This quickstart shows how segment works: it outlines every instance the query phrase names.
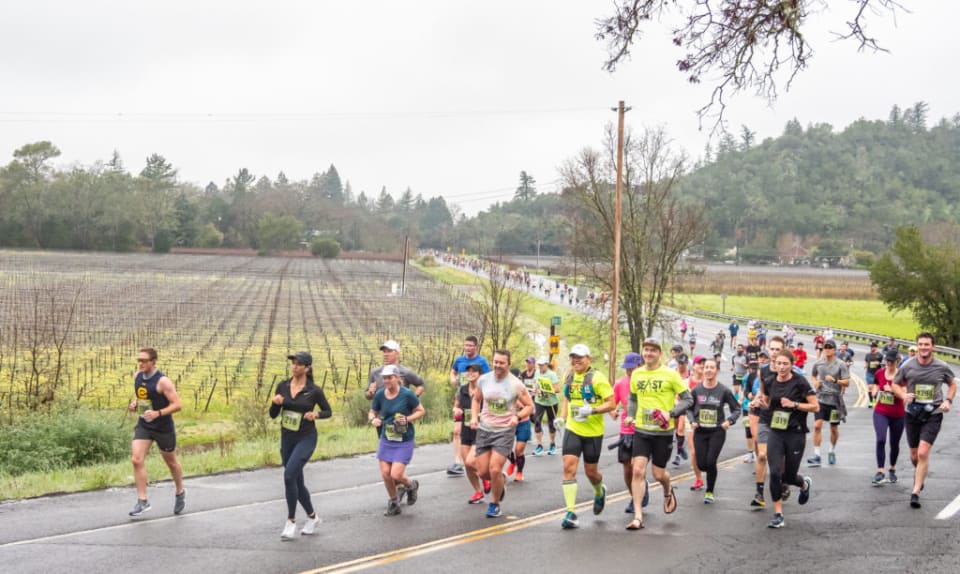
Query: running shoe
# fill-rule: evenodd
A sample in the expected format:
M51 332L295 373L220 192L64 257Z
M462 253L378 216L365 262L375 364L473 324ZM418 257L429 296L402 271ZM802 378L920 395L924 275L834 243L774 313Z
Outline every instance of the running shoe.
M281 540L287 541L295 539L296 523L288 520L285 523L283 530L281 534Z
M884 483L885 479L885 476L883 472L877 472L874 476L872 482L873 486L878 486Z
M487 518L497 518L502 516L500 505L495 503L490 503L486 515Z
M478 504L484 502L484 496L482 492L478 491L468 499L468 504Z
M784 484L782 486L781 496L781 500L785 502L785 501L789 500L791 493L789 486L790 485Z
M407 505L410 506L414 505L417 501L418 497L419 481L417 480L411 480L411 486L409 489L405 489L407 496Z
M689 455L687 450L685 446L683 447L678 448L678 455L685 461L689 459Z
M482 485L484 494L489 494L492 488L491 483L489 480L482 479Z
M803 478L804 488L802 488L798 497L798 504L805 505L808 501L811 493L812 483L812 479L807 476Z
M690 490L693 491L697 491L703 489L705 485L703 481L699 479L698 479L691 485Z
M398 504L402 503L403 499L407 495L408 491L406 486L401 484L396 485L397 500Z
M919 499L919 494L915 493L912 493L910 499L910 504L911 508L918 509L922 506Z
M579 527L579 522L576 514L572 511L568 511L565 516L561 523L562 529L575 529Z
M544 454L544 450L542 446L543 445L538 445L532 454L534 456L541 456Z
M775 513L773 519L768 524L768 528L782 528L785 522L784 519L783 514L779 513Z
M649 481L645 481L646 485L644 496L641 503L641 508L647 507L649 503L650 493L650 488Z
M835 452L829 452L828 455L828 464L831 465L835 465L836 463L836 456Z
M681 458L679 454L680 453L676 454L672 462L673 466L679 466L681 461Z
M594 515L599 515L604 510L607 490L605 485L601 484L601 493L594 496L593 511Z
M550 455L555 455L557 451L556 445L555 444L551 444L548 450L547 454Z
M755 457L754 452L751 451L746 455L743 457L742 462L746 464L750 464L755 463Z
M132 510L129 513L130 516L138 516L152 509L152 507L147 499L138 499L136 504Z
M516 464L512 462L508 465L508 466L505 473L505 476L510 476L514 474L516 468Z
M514 482L523 482L524 478L523 473L518 471L515 477L514 478Z
M301 535L314 535L317 526L323 521L316 512L313 519L308 516L301 530Z
M709 491L705 493L704 498L704 504L712 504L715 502L715 498L713 493Z
M176 494L175 497L174 514L178 515L182 513L185 507L185 490L180 493L181 494Z
M398 501L396 500L390 500L384 513L385 516L393 516L401 514L402 511Z
M751 502L750 506L756 509L763 508L767 505L762 494L757 493Z
M446 471L447 475L452 476L461 476L465 474L465 470L463 464L453 463L448 467Z
M822 462L820 455L815 455L815 456L808 458L807 461L809 467L820 467Z
M889 469L888 474L888 482L892 484L896 484L898 481L895 469Z
M631 499L626 507L624 512L628 514L634 514L635 512L633 500Z

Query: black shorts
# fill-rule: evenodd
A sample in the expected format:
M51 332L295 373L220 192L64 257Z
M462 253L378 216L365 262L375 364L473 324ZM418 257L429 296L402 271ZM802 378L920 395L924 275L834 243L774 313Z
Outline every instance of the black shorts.
M603 437L583 437L566 429L563 436L562 451L563 455L582 456L585 463L594 464L599 462L602 446Z
M940 431L943 417L943 413L935 413L924 423L919 423L911 416L908 413L905 418L905 427L908 445L910 449L918 448L921 441L927 442L931 445L933 445Z
M831 425L838 425L840 424L838 407L837 406L820 403L819 411L815 415L815 420L822 420L830 422ZM835 411L836 413L837 420L831 420Z
M466 446L472 446L475 444L477 431L471 428L470 428L469 424L462 425L460 437L461 445Z
M621 463L630 463L632 459L633 444L634 434L620 434L620 443L618 449L618 461Z
M667 435L651 435L640 433L635 433L633 441L633 457L644 457L649 459L655 467L665 468L672 453L674 438L673 434Z
M145 429L138 425L135 428L133 440L150 440L156 443L159 449L163 452L172 452L176 450L176 432L163 433Z

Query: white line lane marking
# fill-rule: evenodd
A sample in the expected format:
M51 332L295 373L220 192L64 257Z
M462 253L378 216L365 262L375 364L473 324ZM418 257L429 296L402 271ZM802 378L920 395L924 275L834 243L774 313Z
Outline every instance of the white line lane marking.
M943 520L948 519L954 516L960 509L960 494L955 499L944 508L935 518L939 520Z

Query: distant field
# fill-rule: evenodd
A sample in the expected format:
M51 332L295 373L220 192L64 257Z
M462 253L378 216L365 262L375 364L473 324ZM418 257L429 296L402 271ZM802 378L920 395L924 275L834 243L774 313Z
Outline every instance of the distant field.
M892 314L881 301L875 299L869 300L729 295L725 307L727 314L803 324L828 326L908 339L913 338L920 329L909 313L903 312ZM677 306L690 312L696 309L713 312L722 312L723 302L718 294L679 294L674 298Z

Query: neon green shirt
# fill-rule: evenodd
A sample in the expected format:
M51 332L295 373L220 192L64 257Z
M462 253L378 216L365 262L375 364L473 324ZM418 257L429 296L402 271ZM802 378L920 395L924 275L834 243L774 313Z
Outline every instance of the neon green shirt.
M635 431L649 434L667 434L673 432L675 422L671 417L668 429L662 429L651 417L652 410L659 409L668 414L676 404L676 396L688 390L687 386L676 371L663 365L654 370L649 370L643 367L638 368L633 371L630 381L630 392L636 396L637 404L637 411L635 419Z
M613 395L613 390L606 376L595 369L591 368L583 374L572 373L572 380L568 378L568 382L564 392L568 400L568 409L564 416L566 420L566 429L582 437L591 437L604 436L604 414L598 414L590 415L585 422L575 421L574 416L580 407L586 405L597 407L602 406L606 399ZM584 401L583 394L583 381L587 373L592 373L591 385L592 389L592 396L589 401Z

